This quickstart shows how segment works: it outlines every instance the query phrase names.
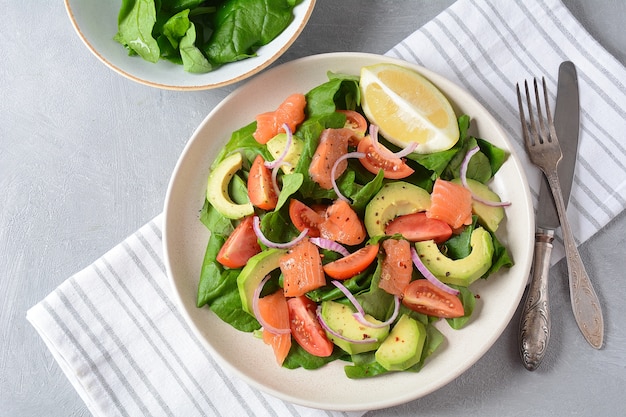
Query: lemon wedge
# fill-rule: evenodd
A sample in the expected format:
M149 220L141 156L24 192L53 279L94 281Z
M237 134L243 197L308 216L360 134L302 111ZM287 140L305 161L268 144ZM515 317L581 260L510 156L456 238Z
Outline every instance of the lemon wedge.
M363 110L370 122L378 126L381 133L388 141L403 148L412 142L418 142L415 153L426 154L450 149L459 139L458 121L450 103L440 90L422 75L410 69L395 64L383 63L361 68L360 82L362 105Z

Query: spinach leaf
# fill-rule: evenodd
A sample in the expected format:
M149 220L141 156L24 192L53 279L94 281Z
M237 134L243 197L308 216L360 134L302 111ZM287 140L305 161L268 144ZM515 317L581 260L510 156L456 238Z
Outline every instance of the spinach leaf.
M293 174L284 175L282 178L282 187L275 210L280 210L290 197L298 191L303 182L303 175L300 173L291 173Z
M237 284L237 277L240 273L240 269L225 269L215 260L219 250L225 241L225 237L215 234L211 234L207 247L202 267L196 304L200 307L207 305L221 319L241 331L250 332L261 327L255 318L243 310Z
M458 286L454 285L450 285L451 287L456 289L460 291L460 299L463 305L464 309L464 316L456 318L451 318L445 319L451 327L456 330L460 329L465 326L469 320L473 312L475 305L476 300L474 294L466 287Z
M218 283L219 287L210 303L210 308L218 317L238 330L246 332L251 332L261 327L257 320L251 315L243 310L237 284L237 276L241 270L225 270Z
M384 321L390 317L394 309L394 297L379 287L379 283L382 269L382 256L379 256L373 276L370 285L369 291L356 295L355 297L359 302L367 314L369 314L379 320Z
M496 174L506 159L507 155L504 150L490 143L485 140L480 138L476 138L477 143L483 153L489 161L491 168L492 176Z
M191 73L205 73L211 71L212 66L200 50L195 46L196 38L196 32L195 25L191 23L185 35L180 42L180 53L185 70Z
M228 236L234 229L232 221L221 214L205 199L205 201L199 217L200 221L212 232L224 236Z
M161 58L183 66L184 70L193 73L206 73L221 65L256 55L256 49L274 40L293 20L293 9L300 0L226 0L222 1L192 0L123 0L118 16L118 30L113 39L125 47L130 55L138 55L150 62L156 62Z
M175 13L179 12L185 9L193 9L198 7L207 0L161 0L161 7L163 10L167 10L171 11Z
M156 9L154 0L123 0L118 17L118 31L114 39L123 45L128 49L130 54L137 54L146 60L153 63L158 61L160 54L160 50L157 41L152 35L152 31L156 21Z
M212 301L218 291L221 279L221 275L224 269L216 260L216 257L220 249L225 241L225 237L215 234L211 234L206 249L200 277L197 299L197 307L201 307Z
M335 112L338 109L342 109L355 110L360 104L360 100L359 77L348 75L329 73L330 80L312 89L306 94L307 106L306 110L309 117L315 117ZM345 123L345 116L343 116L343 123L338 127L342 127Z
M506 247L502 245L496 237L495 234L491 233L494 246L494 254L492 260L492 264L490 268L487 272L482 278L486 278L492 274L496 273L500 268L505 267L512 267L514 263Z
M465 258L471 253L471 236L474 230L477 226L477 216L472 216L472 224L468 226L459 234L452 237L445 242L443 246L443 251L446 256L453 260Z
M317 369L327 364L336 360L345 360L349 359L349 356L339 348L335 348L330 356L326 357L318 357L310 354L296 343L292 343L291 350L283 363L283 367L290 369L295 369L301 367L308 370Z
M292 8L286 0L228 0L217 12L214 31L204 50L209 60L215 65L219 65L255 56L257 47L267 44L282 32L293 20Z
M185 9L169 18L163 25L161 31L170 43L173 48L177 49L181 40L187 33L191 25L189 18L189 9Z

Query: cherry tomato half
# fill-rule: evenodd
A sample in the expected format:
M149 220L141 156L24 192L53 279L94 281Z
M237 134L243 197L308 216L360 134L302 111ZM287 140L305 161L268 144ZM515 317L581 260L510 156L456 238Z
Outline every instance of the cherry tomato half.
M459 298L452 294L447 293L425 279L419 279L411 282L404 290L403 293L402 303L407 307L417 312L432 316L447 318L462 317L464 314L464 308Z
M406 239L412 242L423 241L432 239L437 243L443 243L451 237L452 233L452 229L445 221L427 217L426 212L418 212L397 217L387 224L385 231L386 235L400 234Z
M400 158L387 159L377 153L373 145L369 136L365 136L358 144L357 151L365 154L365 157L358 159L366 169L376 175L381 169L384 171L384 177L391 179L400 179L405 178L412 174L414 170L406 164L404 160Z
M244 218L230 235L218 253L216 260L225 267L232 268L239 268L244 266L251 257L262 251L253 228L253 216L249 216Z
M352 110L337 110L337 112L344 114L346 117L346 122L344 126L346 128L348 128L355 132L359 137L365 136L367 129L367 122L364 116L357 112Z
M327 357L332 354L334 345L327 337L324 331L318 321L315 312L317 307L316 303L304 296L289 298L287 302L289 311L291 333L293 337L300 346L309 353L315 356L322 357Z
M313 237L320 237L320 230L319 228L324 219L318 210L313 209L296 199L291 199L289 207L289 215L292 223L299 231L303 231L305 228L309 228L308 236Z
M347 256L336 260L327 264L323 267L325 273L330 276L337 279L345 279L350 278L362 272L375 260L378 253L379 245L375 244L373 245L367 245Z
M248 197L253 205L264 210L272 210L276 207L278 200L278 196L272 182L272 173L270 169L265 166L265 160L261 155L257 155L250 169L247 183Z

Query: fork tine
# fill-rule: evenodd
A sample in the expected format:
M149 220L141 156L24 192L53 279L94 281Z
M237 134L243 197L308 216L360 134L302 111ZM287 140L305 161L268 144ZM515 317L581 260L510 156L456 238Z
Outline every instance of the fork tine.
M531 140L529 145L535 145L541 143L541 138L535 122L534 112L532 111L533 107L531 99L531 95L529 89L528 83L525 79L525 86L526 98L529 116L530 132ZM538 108L538 118L541 123L540 108Z
M540 97L537 78L534 78L533 82L534 86L535 98L537 109L538 128L540 133L539 138L540 143L543 143L544 140L548 138L546 126L545 127ZM544 82L544 94L547 94L545 86L545 79ZM547 106L547 99L546 101L546 108Z
M525 145L527 148L531 146L527 123L524 110L524 106L522 100L519 83L517 83L516 86L520 118L522 129L522 134L524 141ZM530 108L528 113L531 113Z
M542 76L543 82L544 97L546 112L547 124L549 132L549 135L546 135L549 141L558 143L558 139L556 133L550 108L548 95L548 91L546 85L545 78Z

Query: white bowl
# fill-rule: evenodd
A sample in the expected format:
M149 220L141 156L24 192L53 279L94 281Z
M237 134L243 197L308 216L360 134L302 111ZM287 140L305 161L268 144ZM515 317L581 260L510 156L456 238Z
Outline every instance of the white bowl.
M117 31L117 24L121 1L83 0L65 0L65 5L72 24L81 39L88 48L99 60L118 73L136 82L158 88L174 90L204 90L223 86L243 80L261 71L281 56L297 38L308 21L315 4L315 0L304 0L294 8L294 20L277 38L257 51L257 56L221 66L215 70L204 74L194 74L184 71L183 67L161 59L156 63L148 62L137 56L129 56L125 48L113 39Z
M215 358L252 386L289 402L316 408L336 410L369 410L393 406L419 398L447 384L473 365L492 345L505 329L519 304L529 272L532 256L534 217L529 190L523 169L505 133L491 115L468 93L444 78L424 68L383 56L359 53L333 53L306 57L279 66L256 77L232 93L209 114L192 136L177 164L166 195L163 238L167 271L182 313L207 348ZM195 305L199 275L209 233L197 218L205 197L205 187L210 164L232 132L253 120L256 114L275 108L285 97L294 92L306 93L311 88L326 81L326 71L359 74L360 67L385 61L394 62L417 70L437 85L449 98L458 114L464 113L470 115L480 136L512 153L494 179L493 188L504 199L513 203L506 209L507 218L498 231L498 237L509 249L515 262L513 267L472 285L472 290L480 295L471 322L462 330L451 330L444 320L437 327L446 335L446 341L418 373L400 372L362 380L350 380L344 375L343 363L335 362L315 371L283 369L277 366L271 348L250 334L237 331L219 319L207 308L198 309Z

